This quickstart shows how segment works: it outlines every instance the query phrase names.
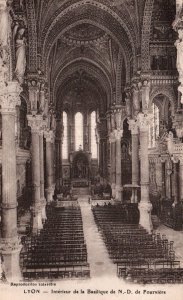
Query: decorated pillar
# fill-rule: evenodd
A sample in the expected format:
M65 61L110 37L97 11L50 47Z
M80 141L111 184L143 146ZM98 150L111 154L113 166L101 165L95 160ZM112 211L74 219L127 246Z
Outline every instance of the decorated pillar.
M122 201L122 185L121 178L122 180L121 171L121 139L123 135L123 121L125 113L121 105L114 105L112 108L112 118L113 122L112 123L113 135L115 139L116 143L116 153L115 157L116 173L116 183L115 188L116 200Z
M159 157L157 157L156 160L156 179L157 187L157 191L159 195L162 195L162 174L163 170L162 169L162 165L161 161Z
M59 191L62 185L62 142L63 126L61 120L62 119L57 119L56 132L55 140L55 144L56 166L56 190Z
M0 100L2 119L2 191L1 214L1 229L0 250L3 260L3 270L8 281L14 279L20 279L21 277L19 256L21 248L21 244L18 236L17 229L17 200L16 196L17 192L16 171L16 155L15 132L16 106L20 104L20 99L19 97L21 90L19 83L15 82L7 82L7 84L1 83L0 88Z
M179 156L180 161L179 168L179 186L180 200L183 201L183 156Z
M43 120L41 115L27 115L28 123L28 124L31 128L31 152L32 174L32 230L33 234L36 234L39 230L43 228L42 219L42 210L41 189L41 174L40 153L40 131L42 128L42 122Z
M115 185L116 200L122 201L122 186L121 177L122 179L121 172L121 139L123 135L123 132L124 131L115 129L114 134L114 135L116 142L116 187Z
M172 158L173 164L173 187L174 201L174 205L176 205L179 201L179 160L177 156L173 156Z
M137 195L137 189L135 189L135 185L137 187L139 184L139 135L138 126L138 122L132 119L130 120L129 121L129 129L131 130L132 144L132 184L134 187L132 191L132 196L131 201L132 203L136 203L138 202Z
M39 141L40 157L40 199L42 207L42 220L45 221L47 217L46 216L46 201L44 193L44 156L43 139L43 130L40 130L39 135Z
M166 188L165 179L166 181L165 176L165 161L163 161L162 164L162 198L165 199L166 195Z
M142 113L139 113L137 117L140 131L140 158L141 184L141 200L139 204L140 218L140 219L139 223L149 232L151 232L153 228L152 224L151 215L152 205L149 198L149 169L148 148L148 134L149 118L146 114Z
M53 130L49 130L44 132L44 135L46 139L46 176L47 180L46 187L46 195L47 201L48 203L53 201L53 197L55 188L54 175L54 139L55 137L54 132Z
M99 166L100 176L105 177L106 177L107 173L107 132L106 119L104 118L100 118L99 122L97 124L97 132L99 144Z
M115 137L113 132L111 132L109 138L110 145L111 149L110 154L110 162L111 166L110 173L110 179L112 191L112 195L115 199L116 195L115 191L116 183L116 148L115 141L116 143Z
M172 180L171 180L173 169L172 162L170 158L169 157L166 161L165 166L165 178L166 194L166 198L171 199L172 195Z

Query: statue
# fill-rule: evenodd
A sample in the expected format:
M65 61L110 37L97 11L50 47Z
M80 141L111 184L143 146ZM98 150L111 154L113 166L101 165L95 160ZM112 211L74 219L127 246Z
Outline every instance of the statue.
M9 36L10 32L10 26L9 13L8 9L6 5L6 3L1 3L0 8L0 42L1 56L3 63L5 63L7 62L8 54Z
M10 27L9 12L5 2L0 4L0 76L1 80L5 81L5 83L8 79L8 66L9 48L9 41Z
M26 65L26 43L24 35L25 29L26 28L19 28L16 37L15 41L16 53L16 63L15 74L17 78L22 85L23 82Z
M176 39L175 45L177 49L177 60L176 64L178 72L179 72L179 76L182 77L183 75L183 31L182 29L178 29L178 35L179 37L177 41Z

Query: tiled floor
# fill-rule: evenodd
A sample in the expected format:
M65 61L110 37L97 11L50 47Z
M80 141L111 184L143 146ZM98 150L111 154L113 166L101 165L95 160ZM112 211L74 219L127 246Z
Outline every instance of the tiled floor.
M88 255L88 262L90 263L91 277L117 277L117 268L110 259L105 245L102 238L99 233L96 225L94 219L90 204L88 203L87 198L86 196L82 197L82 196L78 199L81 209L82 216L83 220L83 224L84 234L86 240Z

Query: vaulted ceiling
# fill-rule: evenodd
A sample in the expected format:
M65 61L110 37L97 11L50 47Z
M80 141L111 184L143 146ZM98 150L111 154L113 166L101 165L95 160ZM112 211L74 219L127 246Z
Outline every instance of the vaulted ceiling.
M167 28L168 10L172 10L171 5L175 6L175 0L168 0L168 6L164 5L165 0L26 0L26 5L28 29L29 49L29 72L35 72L38 68L44 73L49 83L53 102L55 102L58 107L62 107L63 101L67 100L68 106L68 98L74 97L77 85L79 84L84 99L89 99L87 94L91 94L98 108L102 108L106 109L112 101L116 101L121 102L125 86L130 82L133 75L138 71L139 65L139 57L143 56L142 64L145 68L149 67L148 57L149 53L146 49L150 45L152 53L154 48L157 48L156 37L156 31L160 32L160 37L164 32L164 27ZM17 10L19 5L17 0ZM169 39L171 35L167 35Z

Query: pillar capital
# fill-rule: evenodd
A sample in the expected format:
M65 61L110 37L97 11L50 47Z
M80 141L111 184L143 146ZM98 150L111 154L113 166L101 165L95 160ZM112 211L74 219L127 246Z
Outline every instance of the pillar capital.
M172 162L176 164L177 163L178 163L180 159L179 156L175 155L172 155L171 158Z
M110 132L109 139L110 144L111 143L115 142L116 139L115 138L114 132Z
M46 142L54 143L55 135L54 131L52 130L48 130L50 131L44 131L44 137L46 138Z
M8 82L8 84L7 85L3 84L0 84L0 97L1 113L15 113L16 111L16 106L21 104L20 98L20 94L22 90L19 83L17 82L15 82L11 81L13 82Z
M143 113L139 113L137 117L137 120L139 128L141 132L147 132L149 127L149 125L151 121L151 116L149 113L148 115Z
M180 165L183 166L183 155L179 155L179 157Z
M8 254L14 252L20 251L22 247L20 238L16 236L16 237L12 238L14 237L8 238L1 238L0 241L0 252L3 254Z
M138 130L139 128L137 120L131 119L129 121L128 119L129 129L130 131L131 129L131 134L137 134L140 132Z
M27 115L28 124L31 128L32 133L34 133L41 134L43 129L43 119L41 115Z
M113 132L113 133L115 140L121 140L121 139L123 136L123 130L115 129Z

